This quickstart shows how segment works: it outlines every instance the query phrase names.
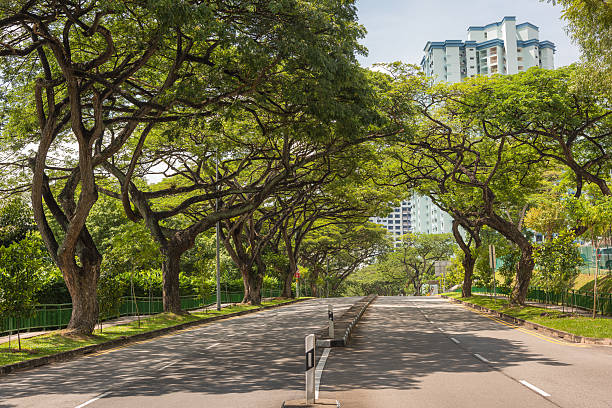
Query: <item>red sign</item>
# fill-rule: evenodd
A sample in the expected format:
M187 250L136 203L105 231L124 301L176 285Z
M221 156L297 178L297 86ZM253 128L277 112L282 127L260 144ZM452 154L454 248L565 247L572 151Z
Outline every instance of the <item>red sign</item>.
M298 279L300 278L300 273L298 272L295 273L295 278Z

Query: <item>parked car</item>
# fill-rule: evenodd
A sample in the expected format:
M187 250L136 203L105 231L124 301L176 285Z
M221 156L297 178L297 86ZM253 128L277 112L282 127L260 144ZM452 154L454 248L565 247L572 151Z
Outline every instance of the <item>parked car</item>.
M602 248L598 249L597 254L598 254L599 262L601 267L610 270L612 270L612 247L605 247L607 248Z

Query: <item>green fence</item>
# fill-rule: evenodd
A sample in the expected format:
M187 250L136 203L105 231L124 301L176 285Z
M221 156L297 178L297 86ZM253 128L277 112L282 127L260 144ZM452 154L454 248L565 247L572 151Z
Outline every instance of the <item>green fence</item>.
M12 318L0 319L0 336L19 331L36 331L60 329L66 327L70 319L72 311L72 303L65 304L45 304L37 306L34 316L30 318L17 320ZM161 297L123 297L117 315L111 316L106 316L103 320L124 316L157 314L163 312L163 302ZM216 303L216 293L203 299L199 296L187 296L181 297L181 309L186 310L192 310ZM244 296L244 292L221 292L221 303L238 303L242 301ZM281 289L262 289L262 298L277 297L281 294Z
M561 291L547 291L541 288L533 287L529 287L527 295L527 300L537 302L543 304L551 304L570 307L571 308L580 308L589 310L593 309L594 292L590 291L571 290ZM599 314L612 316L612 294L608 293L598 293L597 298L597 304L596 309ZM472 287L472 293L492 294L492 288L478 287ZM499 295L509 296L510 290L502 288L497 288L495 292ZM456 289L455 292L460 292L462 289Z

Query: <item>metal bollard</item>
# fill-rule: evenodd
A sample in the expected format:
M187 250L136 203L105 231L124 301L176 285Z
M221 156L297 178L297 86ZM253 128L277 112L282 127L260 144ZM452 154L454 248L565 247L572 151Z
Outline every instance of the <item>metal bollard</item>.
M306 364L305 368L306 392L306 403L311 404L315 403L315 334L311 334L305 337L305 352Z
M329 336L332 340L334 337L334 322L333 307L332 305L328 305L328 311L329 331Z

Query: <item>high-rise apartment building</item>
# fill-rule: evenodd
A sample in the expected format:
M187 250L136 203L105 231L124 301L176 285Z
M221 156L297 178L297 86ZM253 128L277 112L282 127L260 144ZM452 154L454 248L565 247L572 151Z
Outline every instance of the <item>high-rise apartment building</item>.
M373 217L369 220L384 227L393 237L396 245L399 241L400 236L408 233L412 231L411 220L412 217L411 212L411 200L403 200L398 207L394 208L392 212L387 217Z
M539 41L539 27L527 22L516 25L516 17L504 17L500 22L492 23L485 26L469 26L468 31L467 41L457 40L447 40L443 42L428 42L424 49L425 55L421 62L421 66L426 75L433 77L436 82L459 82L466 78L478 75L505 74L515 74L526 70L531 67L539 67L549 69L554 69L554 59L555 45L551 41Z
M516 17L506 16L501 21L481 26L469 26L467 40L448 40L441 42L427 42L424 49L425 55L421 62L421 66L426 75L434 78L434 82L446 82L455 83L477 75L508 74L516 74L534 66L553 70L555 46L551 41L539 41L539 28L528 22L516 24ZM436 206L429 197L419 196L415 194L386 218L372 218L371 221L382 225L396 237L407 232L428 233L448 233L452 231L452 218ZM404 215L403 208L409 209ZM403 228L396 228L399 224Z

